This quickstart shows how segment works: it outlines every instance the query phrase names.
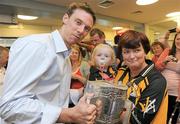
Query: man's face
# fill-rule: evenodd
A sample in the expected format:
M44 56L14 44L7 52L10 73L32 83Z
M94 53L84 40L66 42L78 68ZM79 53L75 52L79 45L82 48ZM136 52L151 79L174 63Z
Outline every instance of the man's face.
M80 9L75 9L77 10L74 10L73 14L70 16L66 14L63 17L63 21L64 25L63 26L63 30L62 28L63 32L62 36L69 47L70 46L72 45L70 44L74 44L81 41L89 32L93 26L93 19L91 15L85 11Z
M104 43L105 39L104 37L99 38L101 37L97 34L94 35L90 37L92 38L90 38L93 43L93 44L98 45L96 44Z

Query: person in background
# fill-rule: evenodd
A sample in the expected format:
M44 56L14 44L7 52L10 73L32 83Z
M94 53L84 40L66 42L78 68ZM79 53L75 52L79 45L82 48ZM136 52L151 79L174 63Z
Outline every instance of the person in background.
M9 49L5 47L1 46L0 47L0 96L1 96L3 84L5 72L6 71L5 66L7 65L8 61L9 53Z
M72 72L71 87L73 89L78 89L84 87L85 84L89 73L89 68L90 68L88 63L87 62L82 60L81 50L79 46L75 44L76 45L72 45L71 50L70 56L70 60L72 65Z
M101 43L106 43L105 40L105 33L101 30L97 28L93 28L90 32L90 39L86 41L78 42L78 46L79 45L84 48L85 48L86 53L85 60L88 61L90 60L91 56L91 54L96 45L100 44Z
M101 43L106 43L105 38L105 33L101 30L97 28L93 28L90 33L90 38L94 45L97 45Z
M163 62L165 66L164 67L162 71L163 76L166 78L168 86L167 88L168 90L168 112L167 116L168 116L167 120L167 124L176 124L177 122L178 116L180 111L179 110L179 109L176 110L172 119L171 116L175 108L176 103L179 102L180 102L180 32L178 33L176 33L173 42L172 47L170 51L169 53L168 51L168 56L165 58ZM172 120L170 122L170 117Z
M170 46L168 42L169 37L171 33L180 32L180 28L178 25L177 27L169 30L161 37L156 41L152 43L151 48L151 52L155 55L152 58L152 60L155 64L156 68L161 71L164 69L165 65L164 61L166 61L165 59L169 54L170 50Z
M118 51L118 45L121 40L121 37L118 33L114 38L114 46L113 47L115 52L116 58L116 67L119 68L121 66L123 62L122 51Z
M101 44L97 45L94 49L92 53L91 60L92 64L90 68L90 72L89 79L91 81L101 80L105 80L113 82L114 78L116 74L116 69L112 68L114 67L112 66L115 61L115 54L113 49L110 45L106 44Z
M128 85L127 94L127 98L132 102L134 106L132 109L130 117L130 123L133 124L165 124L166 122L167 110L167 98L166 81L165 79L159 71L155 68L153 63L151 60L147 60L146 57L147 54L150 50L150 44L148 39L145 34L133 30L129 30L127 31L121 35L121 41L119 44L119 48L122 52L124 63L125 65L119 68L116 76L114 82L116 84ZM124 115L122 113L121 117Z
M69 51L71 46L76 43L81 41L89 32L95 23L96 19L95 14L87 4L75 3L70 5L68 9L61 19L63 23L60 29L56 30L51 33L39 34L32 35L20 38L15 41L11 47L7 70L5 76L3 94L0 100L0 116L5 123L26 124L53 124L57 122L60 123L70 123L89 124L93 124L96 117L97 109L96 105L86 103L86 96L82 97L79 101L75 107L68 108L69 100L71 76L71 64L69 58Z
M86 81L89 73L89 69L90 67L88 63L82 59L81 48L76 44L75 44L71 46L70 61L71 61L72 69L71 86L70 84L71 91L69 92L73 95L70 95L71 99L70 99L71 101L69 105L69 107L72 107L77 104L77 103L79 99L82 95L83 94L79 94L83 91L85 84L86 86ZM73 96L75 97L72 97Z
M165 64L163 63L165 59L168 55L169 53L170 47L168 43L168 39L170 34L169 32L170 31L166 32L164 36L162 36L162 37L151 44L151 51L154 55L153 54L152 60L155 64L155 66L159 71L163 71L162 70L165 66Z

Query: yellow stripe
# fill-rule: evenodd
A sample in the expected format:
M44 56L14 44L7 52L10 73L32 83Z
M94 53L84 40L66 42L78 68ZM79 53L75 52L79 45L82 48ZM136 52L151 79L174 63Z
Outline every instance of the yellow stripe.
M139 82L138 86L141 90L141 93L146 87L146 85L143 79L141 82L140 80L140 84Z
M143 112L145 111L145 108L143 104L141 103L138 104L141 106L142 113Z
M120 70L118 70L117 74L114 80L114 84L117 85L118 85L118 82L124 71Z

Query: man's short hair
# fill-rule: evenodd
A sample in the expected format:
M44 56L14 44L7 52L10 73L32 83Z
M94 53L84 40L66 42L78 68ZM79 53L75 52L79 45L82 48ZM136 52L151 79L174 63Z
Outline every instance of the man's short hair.
M96 20L95 13L93 11L87 3L74 3L70 4L70 5L66 13L70 16L73 14L74 10L79 9L81 9L85 11L91 15L93 19L93 24L97 23L96 22Z
M105 35L104 32L97 28L93 28L90 33L90 35L91 37L95 35L95 34L99 34L97 35L101 38L104 37L105 39Z

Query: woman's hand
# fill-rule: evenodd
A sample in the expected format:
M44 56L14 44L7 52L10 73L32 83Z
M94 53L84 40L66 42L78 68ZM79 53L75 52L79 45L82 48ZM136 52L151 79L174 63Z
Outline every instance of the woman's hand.
M177 62L177 59L171 55L169 56L167 56L163 62L165 64L167 64L169 62Z

